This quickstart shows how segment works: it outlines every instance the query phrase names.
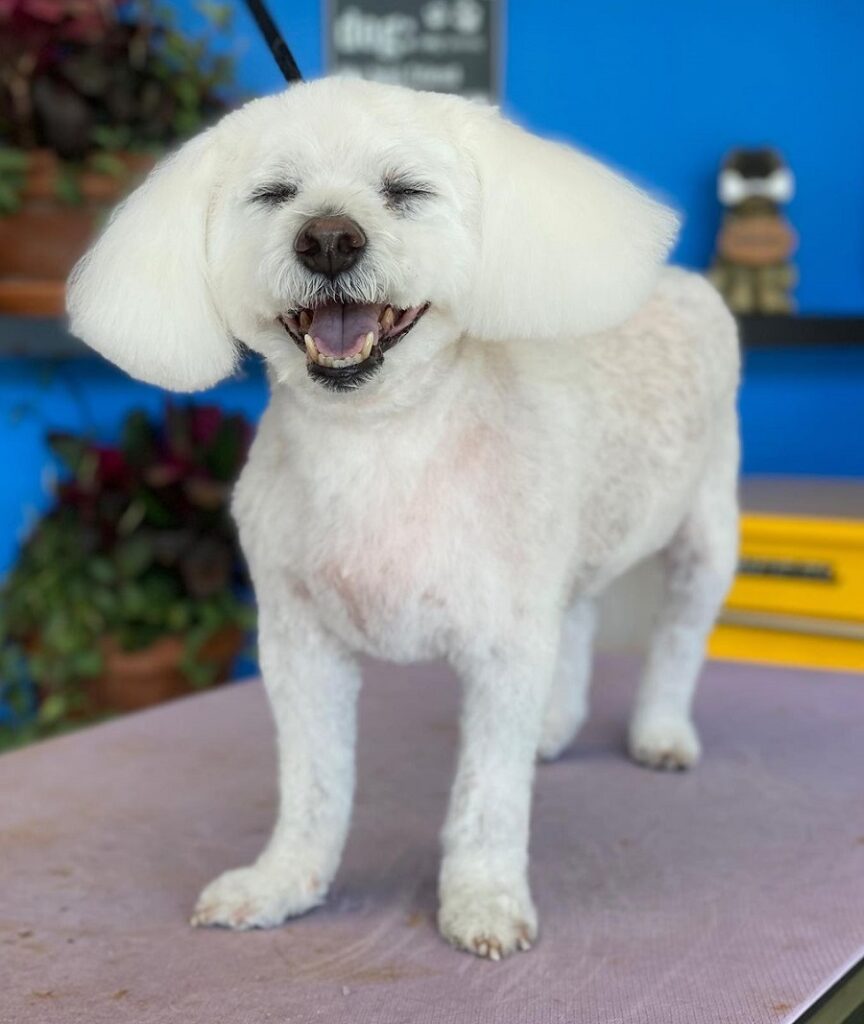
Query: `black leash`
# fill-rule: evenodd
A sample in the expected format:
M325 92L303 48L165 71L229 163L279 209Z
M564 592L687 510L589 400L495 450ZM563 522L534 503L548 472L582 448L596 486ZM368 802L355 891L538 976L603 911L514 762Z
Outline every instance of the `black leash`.
M263 0L245 0L246 5L284 77L290 83L302 80L302 75L291 51L270 14Z

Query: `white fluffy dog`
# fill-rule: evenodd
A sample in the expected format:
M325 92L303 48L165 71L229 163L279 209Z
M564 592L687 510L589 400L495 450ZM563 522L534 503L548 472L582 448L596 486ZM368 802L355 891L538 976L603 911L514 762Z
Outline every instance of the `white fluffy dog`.
M240 340L267 360L272 396L235 495L234 509L260 603L260 661L278 732L281 798L275 831L255 864L225 873L203 890L192 922L242 928L274 926L323 902L339 863L353 804L357 652L399 661L446 657L465 684L461 750L443 837L439 925L454 945L492 959L529 946L538 932L526 871L534 757L553 758L571 742L585 714L595 597L616 577L653 552L664 555L666 585L628 735L632 757L649 767L684 768L700 753L689 710L705 641L736 564L737 348L735 325L714 291L699 276L661 267L677 228L674 214L579 151L531 136L490 109L458 98L332 78L249 103L167 159L119 210L70 281L72 331L131 374L174 390L204 389L233 372Z

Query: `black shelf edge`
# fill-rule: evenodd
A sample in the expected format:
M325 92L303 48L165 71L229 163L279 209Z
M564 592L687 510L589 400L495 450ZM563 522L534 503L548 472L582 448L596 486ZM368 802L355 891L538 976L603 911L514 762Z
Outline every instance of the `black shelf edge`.
M864 316L801 315L777 316L763 316L748 315L737 317L742 346L748 348L864 345ZM37 359L76 358L97 358L92 351L67 332L65 318L43 317L26 317L0 313L0 357L25 357Z
M843 346L864 344L864 316L821 315L742 315L737 318L743 348L821 346Z
M95 353L68 332L65 317L20 316L0 313L0 357L43 359L74 358L97 358Z

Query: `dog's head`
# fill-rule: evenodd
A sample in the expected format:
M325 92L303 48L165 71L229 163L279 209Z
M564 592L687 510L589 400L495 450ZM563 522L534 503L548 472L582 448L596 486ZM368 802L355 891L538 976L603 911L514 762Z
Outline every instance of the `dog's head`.
M265 356L276 379L314 390L354 391L361 384L408 378L461 336L538 345L597 331L621 322L646 298L675 235L676 219L671 212L584 154L526 133L492 110L457 98L339 78L295 86L284 94L251 102L167 158L119 209L69 281L71 330L136 377L179 391L208 387L233 371L238 339Z

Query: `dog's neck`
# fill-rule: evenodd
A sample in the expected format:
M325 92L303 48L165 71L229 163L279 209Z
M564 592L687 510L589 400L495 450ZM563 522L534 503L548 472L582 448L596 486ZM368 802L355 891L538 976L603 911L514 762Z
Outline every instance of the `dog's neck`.
M459 340L437 353L434 359L408 373L386 367L381 376L352 392L340 393L328 392L318 384L309 380L282 383L271 381L273 404L280 409L282 418L291 430L321 436L326 432L335 443L340 437L362 428L367 439L370 431L410 431L418 435L428 430L462 401L478 370L476 354L466 351Z

